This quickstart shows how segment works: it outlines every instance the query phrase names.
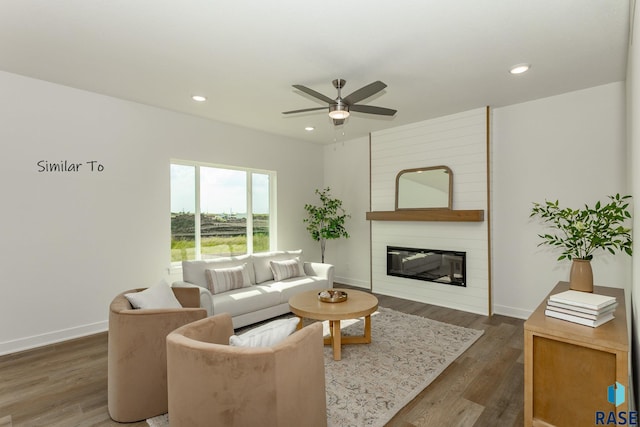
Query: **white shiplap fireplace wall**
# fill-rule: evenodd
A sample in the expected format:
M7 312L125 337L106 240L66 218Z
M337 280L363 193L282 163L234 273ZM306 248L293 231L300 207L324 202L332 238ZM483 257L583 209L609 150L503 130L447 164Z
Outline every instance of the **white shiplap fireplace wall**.
M450 167L453 173L453 210L479 209L484 211L484 222L372 221L371 230L371 269L372 290L378 293L486 315L490 313L490 282L488 220L488 179L487 108L474 110L421 122L371 134L371 211L393 211L395 207L395 179L398 172L405 169L443 165ZM467 287L462 287L386 275L386 246L449 250L466 252Z

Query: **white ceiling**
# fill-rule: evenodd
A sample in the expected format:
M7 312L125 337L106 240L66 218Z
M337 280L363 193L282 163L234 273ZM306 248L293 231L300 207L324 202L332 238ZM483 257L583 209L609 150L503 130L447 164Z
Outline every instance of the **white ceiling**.
M369 132L489 105L498 107L625 79L629 23L629 0L352 0L343 2L308 0L228 0L1 0L0 5L0 70L27 76L129 100L318 143L327 143L364 136ZM335 99L336 92L330 81L339 77L347 81L343 96L378 79L389 85L384 91L359 103L398 109L393 118L353 113L344 126L335 128L324 111L285 116L281 112L323 105L290 86L299 83ZM511 65L525 62L533 64L529 72L518 77L507 73ZM190 99L191 94L206 94L208 101L199 105ZM307 124L317 128L313 133L303 130Z

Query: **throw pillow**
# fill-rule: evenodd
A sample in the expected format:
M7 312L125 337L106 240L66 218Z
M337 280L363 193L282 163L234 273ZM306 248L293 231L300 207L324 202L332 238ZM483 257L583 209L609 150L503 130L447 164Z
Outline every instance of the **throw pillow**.
M252 285L251 284L246 263L242 265L234 267L206 270L206 275L209 289L212 294L216 294Z
M304 275L304 270L300 258L293 259L280 261L270 261L270 267L273 273L274 279L276 281L280 281L289 278L296 277Z
M298 324L300 319L296 317L276 320L259 327L253 329L241 335L232 335L229 340L230 346L247 347L270 347L275 345L282 341L296 330Z
M208 284L206 275L206 270L211 269L216 269L234 267L247 263L250 277L252 284L256 283L250 254L245 255L229 257L218 257L211 259L182 261L182 267L183 281L195 284L208 289Z
M291 259L298 257L302 258L302 250L295 250L291 251L280 251L259 253L255 253L251 255L255 272L255 283L259 284L268 281L274 280L273 273L270 267L270 261L279 261Z
M171 288L166 281L162 280L161 282L144 290L139 292L129 293L125 294L125 296L133 307L137 309L150 309L173 308L181 308L182 306L175 296Z

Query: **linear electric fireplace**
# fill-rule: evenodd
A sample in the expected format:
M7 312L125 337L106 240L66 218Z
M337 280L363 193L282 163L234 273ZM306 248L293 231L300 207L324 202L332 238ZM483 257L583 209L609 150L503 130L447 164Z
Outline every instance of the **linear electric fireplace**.
M387 275L402 277L466 287L466 252L451 251L432 249L409 248L401 247L387 246Z

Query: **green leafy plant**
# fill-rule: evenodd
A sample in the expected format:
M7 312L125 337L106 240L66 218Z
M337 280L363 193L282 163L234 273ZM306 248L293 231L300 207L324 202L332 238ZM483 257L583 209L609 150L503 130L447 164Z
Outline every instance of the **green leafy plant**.
M538 217L558 231L554 234L538 234L544 240L537 246L546 245L562 248L562 253L557 260L570 259L592 260L595 250L602 249L614 254L619 251L632 256L632 241L631 230L622 224L631 217L628 200L632 196L616 194L615 196L608 196L611 202L604 204L598 201L592 209L585 204L584 209L560 208L558 201L541 203L534 203L530 217Z
M345 227L345 220L350 217L342 207L342 201L331 197L329 187L323 190L316 189L315 193L319 196L321 203L319 206L309 204L305 204L305 209L308 215L303 221L307 224L307 229L310 233L313 240L320 241L321 247L321 258L323 263L325 258L325 248L327 239L336 239L342 237L348 238L349 235Z

